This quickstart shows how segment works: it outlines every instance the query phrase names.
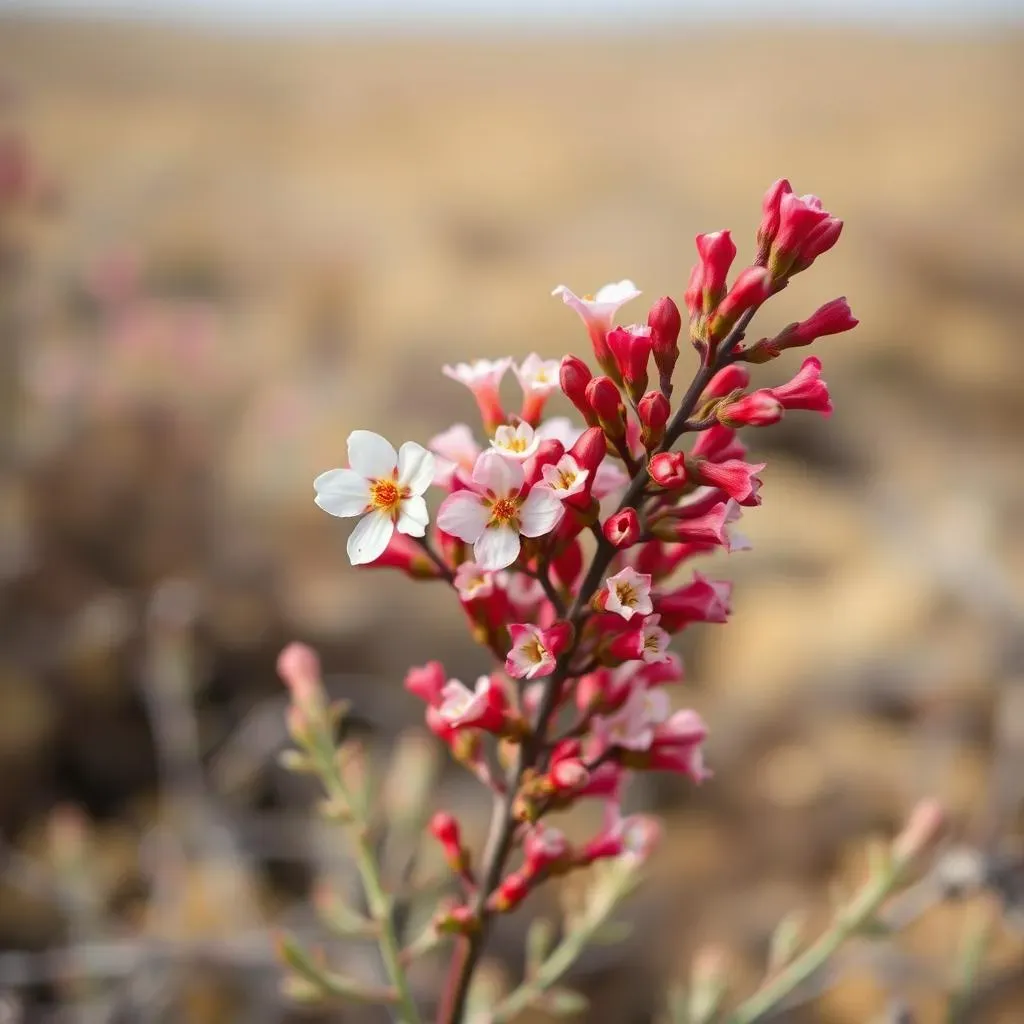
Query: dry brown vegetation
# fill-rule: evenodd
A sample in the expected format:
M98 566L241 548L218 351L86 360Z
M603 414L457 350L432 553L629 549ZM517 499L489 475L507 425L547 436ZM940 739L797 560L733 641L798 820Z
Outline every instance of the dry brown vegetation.
M418 709L398 685L406 665L440 656L457 675L483 667L453 606L386 574L356 574L344 561L344 528L312 506L311 478L343 459L345 434L355 425L422 439L473 413L467 396L438 373L441 362L534 349L548 357L586 348L577 320L547 293L560 282L585 290L630 275L650 298L683 290L695 232L729 226L750 244L764 187L782 174L847 219L842 244L777 300L764 319L769 330L844 292L863 322L858 332L820 345L838 412L828 423L792 421L753 440L767 460L763 507L746 518L756 551L713 566L737 581L735 622L687 636L688 692L712 725L715 780L698 793L665 783L638 795L672 816L657 899L639 903L646 927L619 949L599 951L577 980L598 999L588 1021L648 1021L655 986L639 985L655 934L670 936L677 964L703 942L724 941L734 950L738 985L753 982L771 926L793 905L823 911L829 882L857 870L866 834L894 829L916 797L933 792L948 802L960 839L989 853L1011 851L1024 781L1022 468L1024 272L1024 38L698 29L645 39L247 38L110 26L0 22L0 68L15 97L8 110L54 187L44 212L11 227L28 263L8 266L3 475L0 481L0 827L10 846L0 890L0 943L13 951L109 940L108 973L135 975L115 993L116 1020L269 1021L266 924L290 913L316 845L291 784L263 765L279 741L273 656L286 638L311 639L380 741L413 724ZM965 920L985 907L984 897L935 910L900 949L858 956L845 980L801 1019L861 1023L899 996L932 1021ZM87 879L70 916L51 898L45 823L62 804L81 805L90 820ZM188 967L187 1002L157 1010L183 986L152 963L155 996L142 987L138 939L190 938L205 961L230 960L236 974ZM1000 931L991 962L1021 976L1020 881L1016 925ZM52 963L0 953L0 981L53 976ZM1004 1021L1024 1018L1020 986L1001 995ZM515 965L515 929L496 948ZM795 369L796 360L762 370L773 381ZM448 800L473 799L453 773ZM109 298L135 272L129 299Z

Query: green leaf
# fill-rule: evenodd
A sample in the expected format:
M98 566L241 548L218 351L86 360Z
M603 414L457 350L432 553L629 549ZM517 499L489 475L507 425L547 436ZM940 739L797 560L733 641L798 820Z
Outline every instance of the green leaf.
M633 924L627 921L614 920L605 923L594 932L590 940L593 945L614 945L626 940L633 932Z

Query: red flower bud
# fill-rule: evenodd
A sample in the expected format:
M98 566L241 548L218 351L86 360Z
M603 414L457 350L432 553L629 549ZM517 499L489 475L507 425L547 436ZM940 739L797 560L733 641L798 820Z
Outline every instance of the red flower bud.
M652 350L655 362L663 379L667 380L671 378L679 353L678 342L682 324L679 308L670 297L663 297L652 306L648 318L648 325L651 329Z
M734 391L744 389L748 386L750 377L749 372L746 368L738 364L730 364L715 374L705 389L701 397L702 401L706 401L727 396Z
M617 327L608 334L607 343L626 388L633 401L637 401L647 388L648 378L647 368L652 347L651 328L644 325L634 325L627 328Z
M710 326L710 336L712 340L721 340L743 314L760 306L769 296L772 290L772 279L770 273L763 267L748 267L739 274L728 293L721 301L714 312Z
M461 844L461 836L459 824L455 817L447 812L439 811L431 819L429 826L430 833L446 848L451 847L458 849Z
M719 304L726 292L728 274L737 252L736 246L731 239L730 232L726 230L696 236L696 242L700 258L701 311L706 315L710 314Z
M563 358L560 369L560 385L563 392L578 410L588 424L592 426L597 424L596 416L586 396L586 389L592 378L592 374L584 361L571 354Z
M804 320L786 329L778 340L785 339L785 343L780 348L791 348L809 345L819 337L837 334L850 330L858 325L859 321L853 317L851 310L845 297L840 297L825 304Z
M603 527L604 536L615 547L620 549L630 547L638 542L640 534L640 525L636 510L631 507L627 507L608 518Z
M588 482L587 493L589 493L593 478L607 453L607 443L603 432L600 427L595 426L584 431L569 450L569 454L574 458L581 469L587 470L590 475Z
M720 422L729 427L754 426L764 426L774 424L782 418L785 407L769 389L759 389L719 409L717 414Z
M755 261L755 265L763 266L767 264L769 251L778 231L781 220L781 212L780 208L783 196L792 193L792 188L788 180L783 178L776 181L767 191L762 202L762 218L757 234L758 255Z
M648 468L648 472L654 482L667 490L680 489L687 481L687 475L685 463L685 456L680 452L664 452L656 455L651 459Z
M820 377L821 361L815 357L809 357L803 363L800 370L787 384L769 390L772 396L787 410L807 410L820 412L827 417L833 412L827 385Z
M431 661L424 665L410 668L407 673L404 684L406 689L432 707L440 706L442 691L448 680L444 667L439 661Z
M648 391L640 400L637 406L637 411L641 426L641 441L645 448L649 451L657 447L664 438L665 430L671 411L669 400L661 391Z
M498 912L507 912L513 909L526 898L530 890L530 882L523 874L515 873L506 877L501 883L490 898L489 904L492 909Z
M600 376L592 379L586 387L586 397L608 439L614 441L621 441L626 436L626 413L619 389L608 376Z
M738 459L719 462L712 462L705 460L692 460L687 467L699 481L707 485L716 487L741 504L760 504L760 499L757 495L760 482L756 474L765 468L765 464L750 464Z

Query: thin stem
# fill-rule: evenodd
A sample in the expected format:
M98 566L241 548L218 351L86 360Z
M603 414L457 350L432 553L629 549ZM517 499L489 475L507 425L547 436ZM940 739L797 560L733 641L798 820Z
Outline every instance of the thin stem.
M433 548L428 538L426 536L412 538L424 551L432 562L439 570L442 576L448 583L453 583L455 578L454 574L447 564Z
M543 692L534 731L523 743L503 801L496 803L484 859L483 877L474 908L479 922L479 928L466 939L453 961L448 986L437 1017L438 1024L461 1024L471 980L488 937L490 922L487 899L499 882L514 841L516 824L512 813L523 774L545 750L547 730L557 706L580 635L580 625L588 606L617 550L604 536L602 531L594 529L597 547L593 560L566 617L575 628L576 640L561 657ZM669 450L686 428L686 424L709 381L741 339L755 311L751 310L744 314L718 348L714 359L698 370L667 429L659 451ZM637 466L617 510L641 504L649 478L646 458Z

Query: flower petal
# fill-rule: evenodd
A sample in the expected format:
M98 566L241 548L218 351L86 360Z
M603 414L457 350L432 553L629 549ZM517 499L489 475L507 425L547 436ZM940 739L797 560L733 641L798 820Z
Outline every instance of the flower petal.
M512 564L519 557L520 547L519 534L509 526L499 526L484 529L474 544L474 557L479 567L492 571L503 569Z
M401 503L399 517L396 525L399 532L415 537L421 537L425 535L426 527L429 522L429 514L424 498L418 495L414 495Z
M520 532L527 537L538 537L547 534L558 525L564 512L563 504L550 488L540 485L534 485L520 510Z
M370 504L368 483L361 475L351 469L333 469L321 474L313 481L316 492L315 503L329 514L340 517L349 517L362 514Z
M397 464L397 455L392 445L381 435L365 430L352 431L347 439L349 463L353 470L369 479L390 477Z
M439 508L436 521L439 529L468 543L474 543L484 531L489 518L489 512L477 494L467 490L461 490L453 493L446 498Z
M422 494L432 482L434 471L434 455L416 442L408 441L401 445L398 455L398 485L409 487L414 495Z
M394 532L394 524L390 515L382 511L373 511L365 516L356 526L349 538L347 552L352 565L367 564L373 562L384 552Z
M525 479L523 468L516 462L511 461L494 451L485 451L478 457L473 470L473 481L480 488L491 491L495 495L503 496L521 489Z

